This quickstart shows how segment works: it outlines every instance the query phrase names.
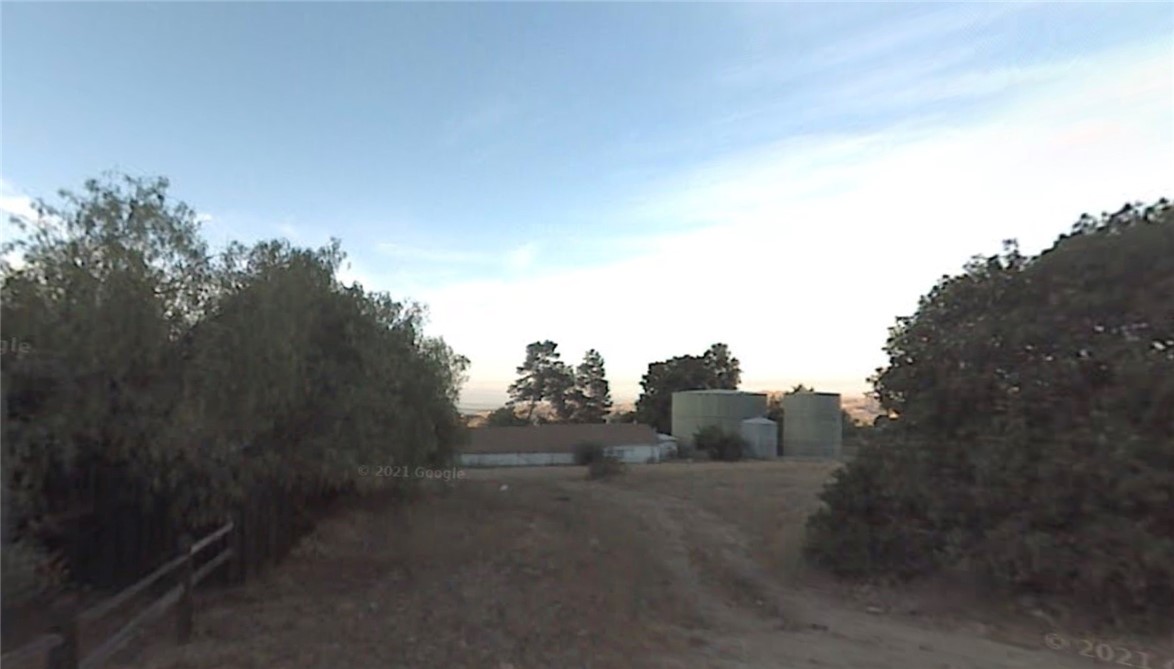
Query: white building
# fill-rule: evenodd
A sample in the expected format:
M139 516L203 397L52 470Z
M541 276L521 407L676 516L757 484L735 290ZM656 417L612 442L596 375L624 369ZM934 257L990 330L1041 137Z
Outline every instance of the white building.
M599 444L609 454L626 463L639 464L659 462L675 454L676 442L657 434L652 427L636 424L602 424L554 424L514 427L485 427L472 429L470 442L457 457L458 465L464 467L487 467L575 465L575 447L582 444Z

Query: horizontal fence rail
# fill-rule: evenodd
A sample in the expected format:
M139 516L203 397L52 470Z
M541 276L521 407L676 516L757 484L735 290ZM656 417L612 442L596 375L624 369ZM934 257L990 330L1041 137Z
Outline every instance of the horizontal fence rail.
M193 592L194 587L231 559L241 554L231 547L223 549L198 569L194 568L195 557L218 540L230 535L239 525L230 519L221 527L194 543L186 536L181 539L179 555L117 594L83 611L72 610L63 617L55 633L44 635L18 649L0 656L0 665L30 660L38 655L48 656L45 665L48 669L98 669L150 625L178 604L177 635L180 644L190 641L194 615ZM150 604L83 658L79 657L78 637L80 624L94 623L127 604L167 576L176 572L180 574L180 582Z
M112 611L120 607L153 585L166 575L174 571L185 563L189 559L189 555L185 554L177 557L166 563L144 578L116 595L93 606L79 615L79 620L84 623L92 622L103 617Z
M197 585L209 575L218 567L226 562L234 556L232 549L225 549L225 550L193 573L193 585Z
M81 669L95 669L99 667L142 631L143 627L161 617L180 600L184 590L182 585L173 588L149 607L138 614L120 630L87 656L80 664Z
M191 548L189 553L193 556L203 551L207 546L226 535L234 529L235 525L231 520L222 527L197 542Z
M24 646L0 656L0 666L10 665L12 663L22 662L39 655L44 655L54 650L64 642L64 638L58 634L45 634Z

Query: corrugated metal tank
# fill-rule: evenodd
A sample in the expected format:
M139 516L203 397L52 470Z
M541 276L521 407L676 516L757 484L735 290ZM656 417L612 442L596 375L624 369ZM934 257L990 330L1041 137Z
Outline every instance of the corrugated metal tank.
M775 421L762 417L743 420L741 426L741 436L747 442L747 457L762 459L773 459L777 456L778 436L778 426Z
M840 458L842 451L842 436L841 395L834 393L806 392L783 395L783 456L794 456Z
M767 394L728 390L695 390L672 393L672 435L682 444L692 447L695 434L703 427L717 426L729 434L740 435L742 421L749 418L760 417L766 412Z

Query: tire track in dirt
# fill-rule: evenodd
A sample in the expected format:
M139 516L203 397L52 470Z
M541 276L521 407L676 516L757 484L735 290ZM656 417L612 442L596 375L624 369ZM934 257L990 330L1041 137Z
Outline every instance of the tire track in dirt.
M611 508L613 512L637 516L658 548L657 554L672 576L675 586L688 593L707 628L734 631L750 631L781 628L787 621L780 606L784 599L783 589L750 555L748 539L721 518L685 500L673 496L609 486L600 494L581 484L563 484L564 488L590 494L594 500Z
M786 587L755 560L748 537L726 520L684 497L608 484L560 482L560 488L588 498L611 513L638 516L672 579L672 587L685 592L705 624L694 650L674 659L680 667L788 669L802 667L837 667L856 669L999 669L1074 668L1084 665L1077 659L1045 650L1005 645L981 633L935 628L902 616L872 614L812 589L798 586Z

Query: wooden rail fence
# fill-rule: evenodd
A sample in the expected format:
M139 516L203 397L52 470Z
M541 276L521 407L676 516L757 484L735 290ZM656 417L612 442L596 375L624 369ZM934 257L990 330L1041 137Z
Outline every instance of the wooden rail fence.
M190 640L193 630L194 608L193 589L216 569L240 553L238 523L230 521L194 543L186 535L181 538L177 556L121 592L82 611L74 605L62 607L54 633L44 635L20 648L0 656L0 666L25 666L39 656L47 669L98 669L149 625L178 605L176 636L179 644L185 644ZM79 628L96 623L161 581L166 575L178 573L178 583L136 615L116 632L82 658L80 650ZM196 556L227 535L231 545L195 569Z

